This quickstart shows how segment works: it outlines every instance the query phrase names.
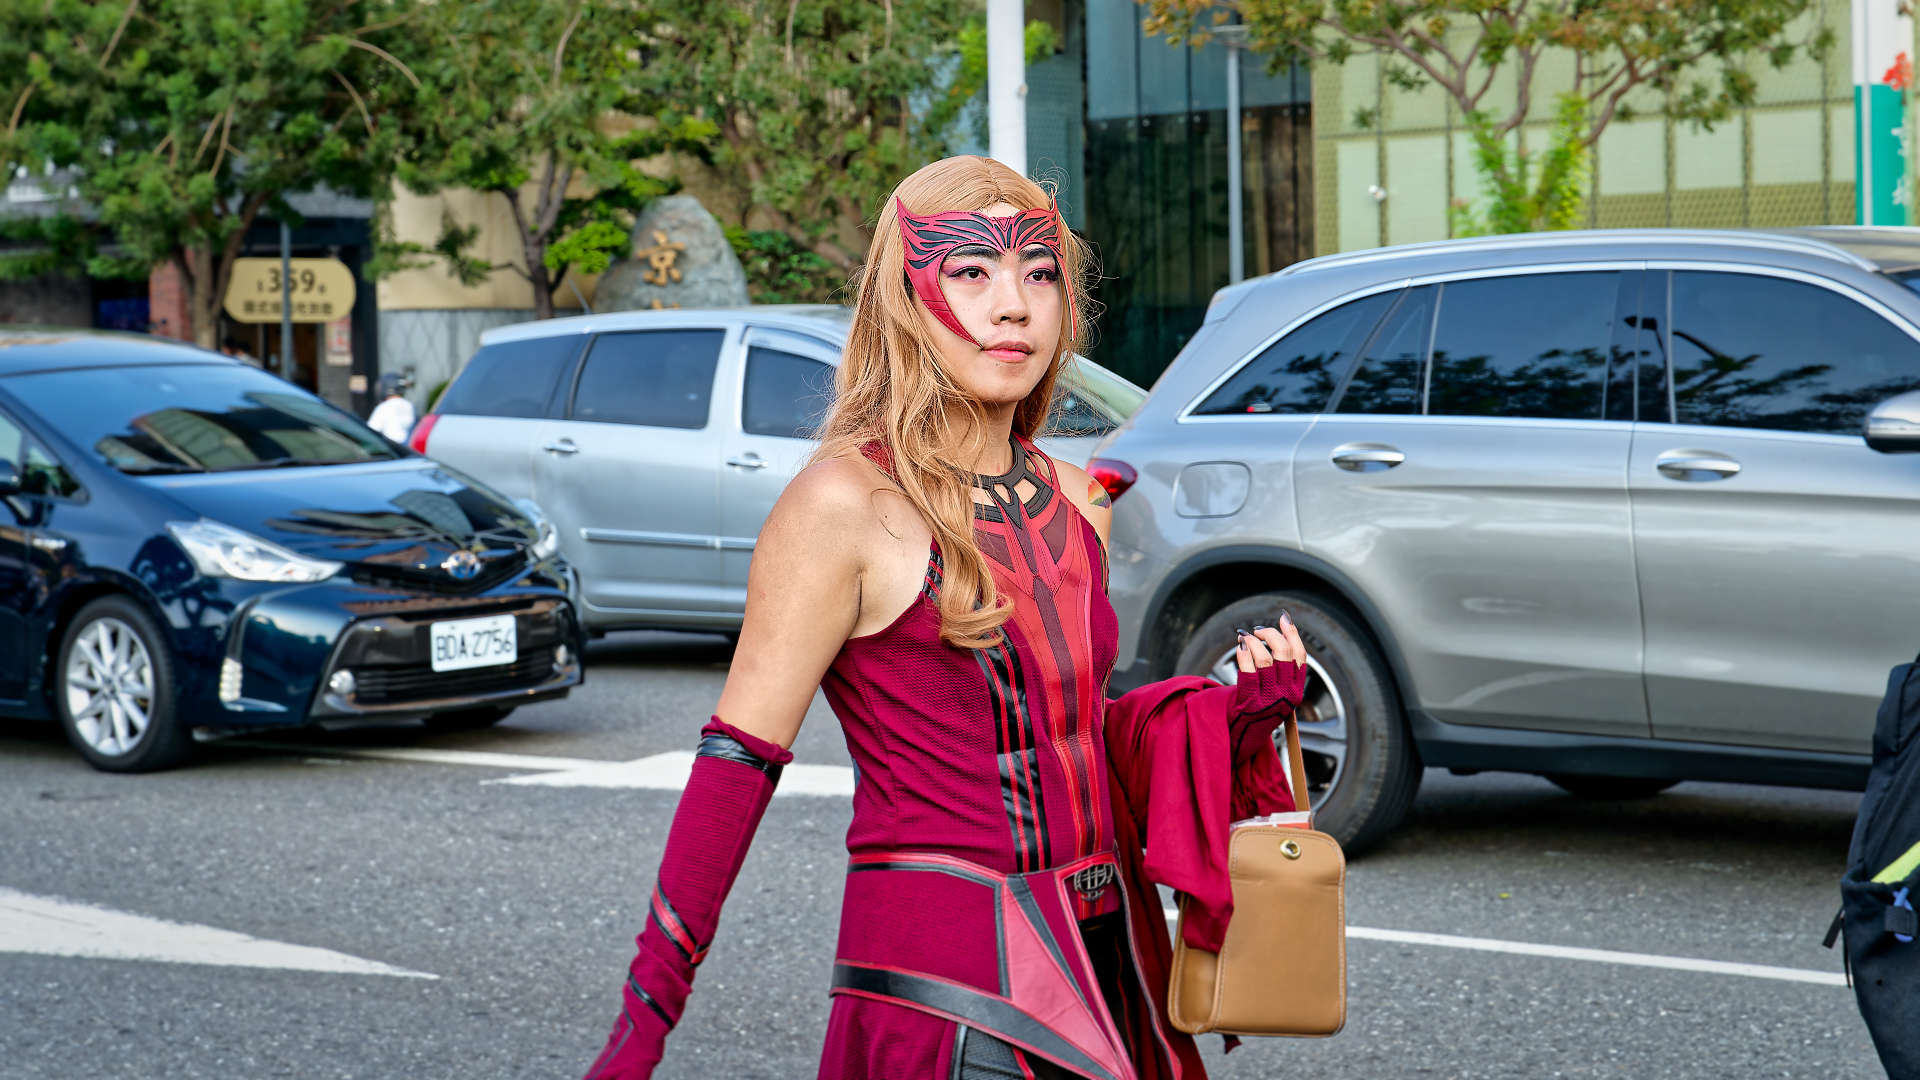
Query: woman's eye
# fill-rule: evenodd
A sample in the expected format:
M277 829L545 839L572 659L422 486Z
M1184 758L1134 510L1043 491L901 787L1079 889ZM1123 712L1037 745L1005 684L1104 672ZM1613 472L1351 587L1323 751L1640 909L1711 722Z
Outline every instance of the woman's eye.
M976 266L964 266L949 272L950 277L968 280L978 280L985 277L984 270Z
M1049 267L1045 268L1039 268L1031 272L1030 277L1037 282L1045 284L1050 284L1059 280L1059 274L1056 269Z

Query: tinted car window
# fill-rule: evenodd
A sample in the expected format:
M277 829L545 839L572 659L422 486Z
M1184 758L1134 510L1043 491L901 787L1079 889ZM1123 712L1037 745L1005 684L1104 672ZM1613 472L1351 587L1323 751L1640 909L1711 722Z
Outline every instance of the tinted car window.
M576 386L571 413L572 419L649 426L697 429L707 424L714 373L723 330L649 331L600 335L593 343Z
M351 415L282 380L257 369L230 363L124 367L105 377L99 369L51 372L11 377L7 388L31 411L79 445L93 449L111 466L128 473L225 471L297 465L323 465L394 459L405 454Z
M1678 423L1765 428L1820 433L1859 434L1867 412L1883 399L1920 387L1920 343L1873 311L1829 289L1799 281L1752 274L1676 271L1672 276L1672 353L1675 414Z
M1433 318L1434 286L1423 286L1407 292L1370 339L1347 385L1334 408L1335 413L1418 414L1422 409L1423 379Z
M1350 352L1373 326L1396 294L1390 291L1359 299L1320 314L1273 343L1211 394L1196 410L1195 415L1314 413L1325 407L1350 358Z
M9 417L0 413L0 461L11 463L18 472L24 494L68 497L78 492L80 486L66 469Z
M835 371L829 364L776 349L756 346L749 348L742 411L742 429L751 434L807 439L818 426L832 400Z
M1602 417L1603 389L1619 276L1615 271L1516 275L1445 283L1440 289L1426 412L1431 415L1597 419Z
M570 335L517 340L483 346L470 360L439 401L434 411L446 414L533 418L546 416L554 387L570 368L583 342L583 335Z

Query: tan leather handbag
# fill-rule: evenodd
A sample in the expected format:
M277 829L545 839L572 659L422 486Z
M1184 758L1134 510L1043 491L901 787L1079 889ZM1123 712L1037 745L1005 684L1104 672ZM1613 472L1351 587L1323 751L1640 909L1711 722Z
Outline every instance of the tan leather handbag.
M1234 827L1229 839L1229 868L1234 906L1220 953L1189 947L1176 927L1169 999L1171 1022L1183 1032L1257 1036L1327 1037L1341 1030L1346 1014L1344 887L1345 865L1342 849L1331 836L1307 827L1256 824ZM1289 715L1284 726L1292 789L1299 810L1311 811L1295 719ZM1180 924L1185 925L1187 901L1182 898Z

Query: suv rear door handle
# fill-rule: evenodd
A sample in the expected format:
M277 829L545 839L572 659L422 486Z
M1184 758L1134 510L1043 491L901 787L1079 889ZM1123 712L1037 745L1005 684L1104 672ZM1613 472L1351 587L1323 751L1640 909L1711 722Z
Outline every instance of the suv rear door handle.
M1741 464L1729 457L1711 451L1687 449L1677 449L1664 452L1656 458L1655 464L1658 471L1669 478L1682 481L1697 482L1728 479L1741 471Z
M543 448L550 452L568 455L579 453L579 447L569 438L563 437L557 440L546 443Z
M767 462L756 453L748 452L743 455L726 458L726 465L751 470L757 470L767 467Z
M1333 463L1343 469L1356 472L1381 471L1397 466L1405 461L1405 454L1394 447L1376 443L1350 443L1336 447L1330 454Z

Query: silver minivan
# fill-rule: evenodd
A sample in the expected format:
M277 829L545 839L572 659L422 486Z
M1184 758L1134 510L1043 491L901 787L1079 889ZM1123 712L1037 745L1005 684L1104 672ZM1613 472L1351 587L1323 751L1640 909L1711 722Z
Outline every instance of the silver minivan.
M1379 837L1405 814L1424 766L1535 772L1584 797L1647 796L1689 777L1846 788L1864 783L1875 711L1890 668L1920 651L1920 453L1919 407L1920 319L1920 229L1824 229L1786 232L1596 231L1452 241L1323 257L1219 291L1201 327L1129 422L1103 444L1088 469L1115 491L1111 591L1123 631L1114 691L1179 672L1233 677L1230 631L1290 609L1314 656L1302 737L1324 828L1357 845Z
M494 329L409 438L412 446L510 496L532 498L555 524L565 556L579 573L586 626L595 633L631 627L738 631L744 608L747 574L756 536L779 493L816 446L808 437L828 404L851 312L842 306L765 305L726 309L619 312L525 323ZM1144 390L1082 358L1060 383L1052 434L1039 440L1048 452L1077 464L1145 398Z

